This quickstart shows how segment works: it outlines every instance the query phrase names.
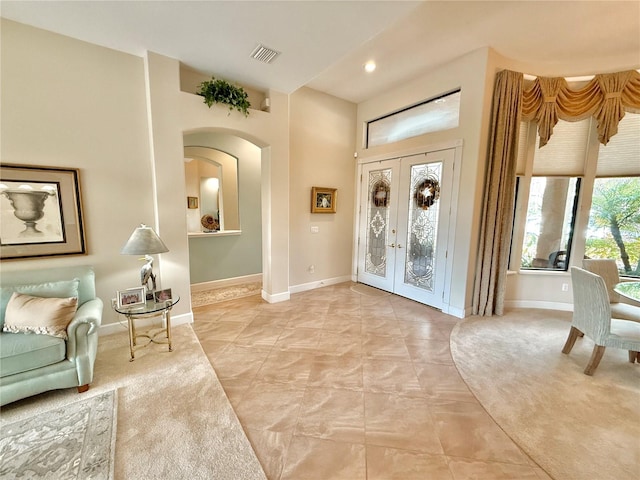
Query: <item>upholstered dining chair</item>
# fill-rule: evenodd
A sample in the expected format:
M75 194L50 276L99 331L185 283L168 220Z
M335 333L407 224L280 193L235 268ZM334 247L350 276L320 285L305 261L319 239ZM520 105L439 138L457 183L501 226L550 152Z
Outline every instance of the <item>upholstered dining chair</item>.
M612 289L620 280L617 266L614 259L583 259L583 268L602 277L605 282L608 294L612 316L615 318L640 322L640 306L635 306L621 301L620 295Z
M570 331L562 352L569 355L580 333L594 341L595 345L589 362L584 371L585 375L593 375L601 360L607 347L624 349L629 351L629 362L634 363L637 359L640 363L639 353L640 349L640 323L612 318L609 300L605 283L602 277L578 267L572 266L571 271L573 298L573 316Z

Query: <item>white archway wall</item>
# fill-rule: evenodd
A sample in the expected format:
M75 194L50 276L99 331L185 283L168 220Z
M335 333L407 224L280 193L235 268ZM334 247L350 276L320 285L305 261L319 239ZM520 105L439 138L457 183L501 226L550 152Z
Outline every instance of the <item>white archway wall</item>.
M204 161L202 162L194 162L211 175L217 177L220 183L219 188L221 193L219 203L225 208L219 225L226 230L240 230L239 213L239 196L238 171L240 159L236 156L220 150L215 146L192 144L192 146L185 143L184 147L185 157ZM196 228L188 221L188 232L200 232L201 228L199 223L200 217L198 214L197 221ZM196 171L185 163L185 171L189 172L190 167L194 173ZM187 172L186 186L190 183ZM199 185L194 193L198 196ZM195 181L191 178L191 187ZM199 209L194 213L200 213Z
M205 236L189 236L190 262L190 280L192 285L262 273L262 240L261 175L262 153L261 149L249 141L226 132L220 132L207 129L194 132L184 132L185 151L188 155L213 149L237 158L239 195L237 199L238 203L241 235L220 236L216 234ZM200 217L198 213L196 225L200 226ZM197 144L200 147L190 147Z
M155 181L155 200L158 231L165 241L177 246L162 257L161 272L164 285L170 285L189 298L189 278L184 273L184 268L189 262L189 252L185 216L182 208L185 195L184 180L182 132L194 131L205 128L225 131L243 137L262 148L263 297L269 302L289 299L288 281L289 259L288 241L289 167L288 96L277 92L269 92L271 103L271 112L252 111L246 119L242 114L215 105L210 109L203 103L201 97L180 91L180 66L178 61L148 51L145 60L149 111L150 141L152 148L152 170ZM176 306L178 314L190 311L190 301Z

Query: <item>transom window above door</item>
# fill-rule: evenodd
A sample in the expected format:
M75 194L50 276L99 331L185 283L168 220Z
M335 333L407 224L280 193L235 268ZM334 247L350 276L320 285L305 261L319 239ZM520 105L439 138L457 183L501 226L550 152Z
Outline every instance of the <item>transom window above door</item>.
M367 122L366 131L367 131L366 148L387 144L428 133L456 128L459 124L460 99L461 91L457 90L426 101L421 103Z

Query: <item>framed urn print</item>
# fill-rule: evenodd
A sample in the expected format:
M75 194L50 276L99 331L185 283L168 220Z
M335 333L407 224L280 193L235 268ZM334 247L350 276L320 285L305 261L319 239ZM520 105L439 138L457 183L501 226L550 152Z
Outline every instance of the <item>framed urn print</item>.
M86 250L80 190L79 169L3 164L0 167L0 259L4 260L32 258L50 256L87 254Z
M311 198L311 213L336 213L337 209L337 189L333 188L317 187L312 187Z

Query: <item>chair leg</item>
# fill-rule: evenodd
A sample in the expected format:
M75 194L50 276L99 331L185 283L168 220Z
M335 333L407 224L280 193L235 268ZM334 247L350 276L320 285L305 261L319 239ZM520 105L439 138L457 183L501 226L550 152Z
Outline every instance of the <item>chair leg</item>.
M562 350L562 353L566 354L570 353L578 337L582 332L572 325L568 336L568 337L564 346Z
M85 384L77 387L78 393L83 393L89 390L89 384Z
M604 354L606 347L598 345L595 345L593 350L592 355L588 364L584 371L585 375L593 375L599 364Z

